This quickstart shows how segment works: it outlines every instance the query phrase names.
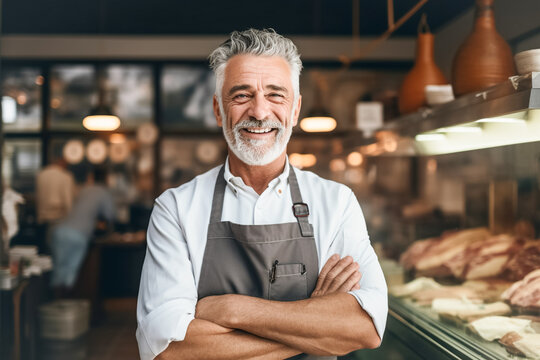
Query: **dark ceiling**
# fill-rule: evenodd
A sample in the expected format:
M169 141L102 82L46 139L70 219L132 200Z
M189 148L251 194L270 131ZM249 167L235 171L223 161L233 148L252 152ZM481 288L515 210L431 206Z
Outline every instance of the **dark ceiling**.
M188 1L182 0L2 0L2 30L4 34L107 34L138 35L146 34L155 35L217 35L226 34L232 31L252 27L258 28L271 27L284 34L293 35L352 35L352 0L315 0L233 1L211 0ZM416 34L420 13L426 12L433 32L472 6L475 0L429 0L420 11L402 26L394 35L409 36ZM359 23L361 36L376 36L387 30L387 0L359 0ZM396 21L420 0L394 0L395 14Z

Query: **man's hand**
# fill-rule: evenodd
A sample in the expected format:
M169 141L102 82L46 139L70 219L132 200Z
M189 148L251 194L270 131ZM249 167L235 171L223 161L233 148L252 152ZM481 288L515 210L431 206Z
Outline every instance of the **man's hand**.
M338 255L334 255L326 263L320 273L316 287L309 299L294 301L271 301L249 296L233 294L206 297L198 301L195 316L196 320L209 321L228 329L236 329L283 346L277 350L286 352L287 358L301 352L323 356L345 354L360 348L374 348L380 345L380 338L371 318L359 304L355 298L345 293L351 290L359 289L360 274L358 265L349 255L341 259ZM325 327L320 327L320 323L325 323Z
M339 255L335 254L326 262L319 275L315 290L311 293L311 298L338 292L346 292L360 288L358 283L362 277L358 270L359 266L349 255L341 259ZM214 322L227 327L234 327L234 319L223 316L228 313L229 305L234 306L237 300L234 296L228 295L222 295L220 296L209 296L199 300L196 307L195 318Z
M352 257L348 256L341 259L338 254L334 254L326 263L320 272L315 289L311 295L312 298L338 292L346 292L359 289L360 287L358 283L361 278L361 273L358 271L359 267L358 263L353 261Z

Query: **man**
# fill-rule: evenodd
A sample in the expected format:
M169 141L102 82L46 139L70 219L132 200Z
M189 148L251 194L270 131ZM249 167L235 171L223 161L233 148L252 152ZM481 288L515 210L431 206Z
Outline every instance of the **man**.
M51 228L68 214L72 205L75 192L75 182L72 173L68 170L66 161L62 158L58 158L57 160L44 168L38 173L36 181L36 202L37 220L39 227L40 238L38 245L41 252L49 253L49 233Z
M361 348L373 348L379 345L384 331L387 309L386 287L381 270L369 241L362 213L354 194L344 186L290 167L286 154L286 147L300 110L299 77L301 62L294 43L270 30L236 32L210 55L210 63L216 75L216 92L213 102L214 112L228 145L228 157L224 166L216 168L175 189L168 190L156 200L147 234L148 246L139 290L137 338L142 359L198 359L307 358L312 359L346 353Z
M54 263L51 280L52 285L55 289L57 297L61 297L69 293L75 283L80 268L83 263L93 233L99 220L104 220L108 224L110 229L115 217L115 207L111 193L106 185L107 173L104 167L96 167L93 172L88 174L86 182L80 191L69 214L54 227L52 233L52 251Z

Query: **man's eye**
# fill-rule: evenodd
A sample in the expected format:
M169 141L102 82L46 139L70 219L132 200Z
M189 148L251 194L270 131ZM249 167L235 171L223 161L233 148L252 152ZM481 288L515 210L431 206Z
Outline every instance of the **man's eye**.
M248 98L248 95L246 94L238 94L234 96L233 99L239 100L243 100Z
M272 93L270 94L269 95L269 96L274 97L281 97L279 98L285 97L281 94L277 93Z

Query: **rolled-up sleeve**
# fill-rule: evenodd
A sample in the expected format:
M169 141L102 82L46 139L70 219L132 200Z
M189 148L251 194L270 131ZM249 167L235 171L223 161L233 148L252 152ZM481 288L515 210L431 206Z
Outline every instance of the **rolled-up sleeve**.
M180 341L184 339L189 324L194 317L197 295L195 281L187 244L180 224L176 202L171 192L167 191L156 200L152 213L147 233L147 250L142 271L137 308L137 318L138 326L136 334L141 359L146 360L153 359L167 348L168 344L173 341Z
M346 204L343 215L343 220L330 249L329 255L337 253L343 256L350 255L359 265L359 270L362 275L360 282L360 289L348 292L355 297L359 304L370 316L379 335L382 340L385 329L388 310L387 288L384 276L376 255L371 245L366 226L364 217L359 204L354 194L349 189L349 199Z

